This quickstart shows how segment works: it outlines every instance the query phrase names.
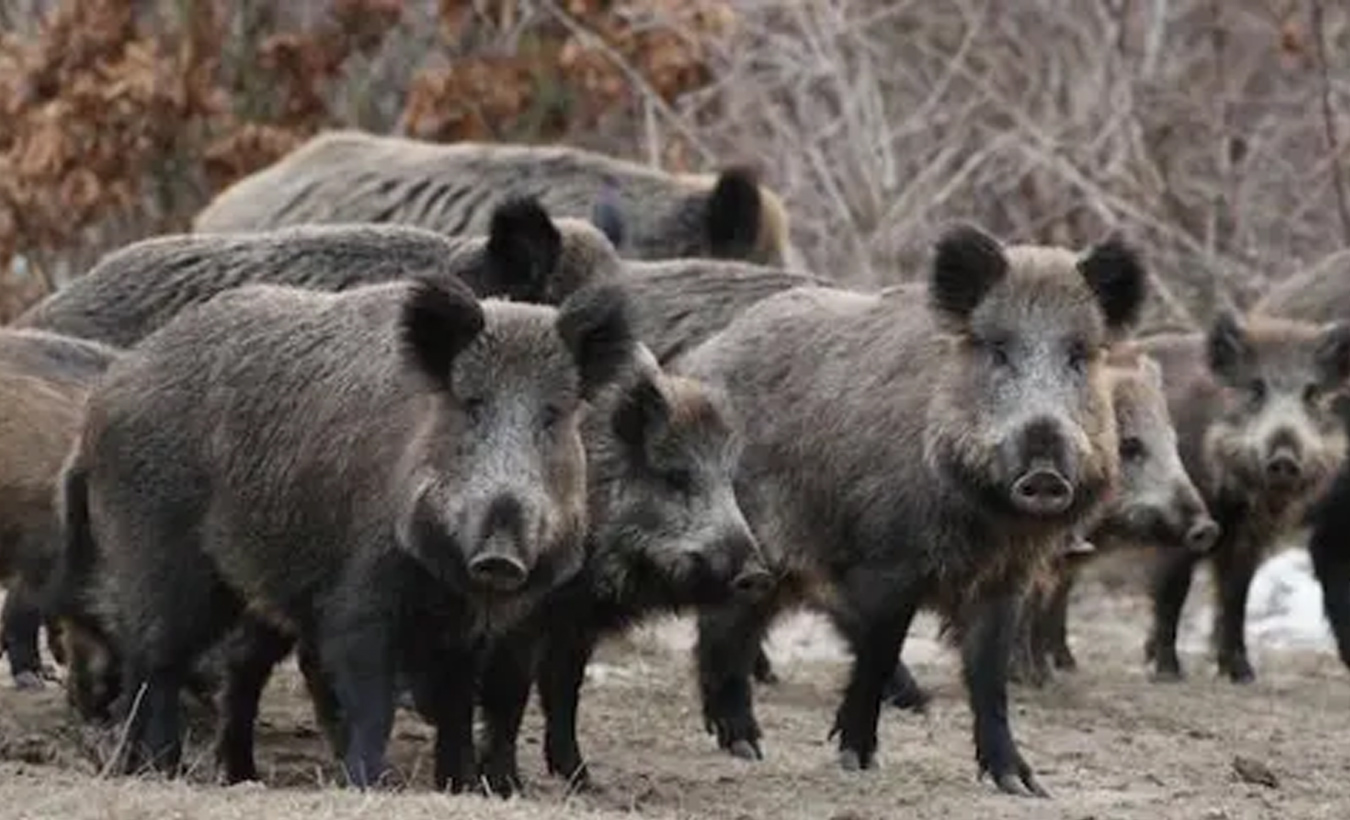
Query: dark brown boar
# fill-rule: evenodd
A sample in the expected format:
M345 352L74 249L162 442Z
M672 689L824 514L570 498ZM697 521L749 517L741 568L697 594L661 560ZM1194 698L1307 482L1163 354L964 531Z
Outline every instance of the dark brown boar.
M557 304L584 283L618 276L620 263L612 247L592 225L574 220L554 222L535 201L523 200L506 203L493 212L487 235L452 239L418 228L399 225L306 226L257 233L224 235L178 235L143 240L108 254L89 272L30 308L14 322L16 326L41 328L122 347L131 346L187 308L243 284L275 284L325 291L338 291L410 277L465 281L479 297L497 296L523 302Z
M1034 570L1108 497L1118 476L1117 439L1103 363L1107 343L1135 323L1145 289L1145 273L1135 254L1118 240L1109 240L1081 256L1059 248L1004 246L974 228L959 228L937 242L926 306L903 288L875 296L807 287L761 301L677 366L725 390L747 439L737 481L738 499L767 551L781 550L784 580L766 602L702 614L698 654L705 720L723 748L758 757L759 728L752 712L749 676L766 625L783 605L804 598L830 613L856 655L851 676L834 724L845 768L872 766L879 706L912 618L919 606L936 606L954 628L973 710L978 763L1005 790L1043 792L1018 750L1007 722L1006 676L1015 598Z
M39 653L39 633L44 620L39 598L59 552L59 534L53 503L61 465L79 430L88 393L117 353L103 345L39 331L0 328L0 578L7 588L0 639L0 650L8 654L11 671L18 689L41 688L45 672ZM48 622L50 645L55 656L61 654L53 623Z
M733 595L754 596L773 582L735 497L733 482L741 444L719 393L693 380L661 373L654 359L623 384L606 390L588 416L582 433L587 446L589 517L585 564L576 577L552 593L536 619L498 647L487 664L482 697L488 732L486 773L491 790L505 796L519 787L515 744L531 685L530 660L539 655L537 675L546 722L545 754L549 770L577 784L587 777L576 739L576 713L585 667L599 640L632 627L646 616L725 602Z
M1170 410L1177 427L1183 463L1200 489L1222 532L1209 556L1216 574L1217 604L1214 633L1220 671L1236 683L1255 678L1245 645L1245 612L1251 579L1275 539L1302 523L1311 504L1325 492L1336 470L1344 463L1346 435L1333 401L1350 373L1350 325L1319 325L1222 311L1207 333L1159 336L1140 343L1163 367ZM1178 622L1199 556L1179 550L1168 554L1159 564L1153 590L1154 624L1145 649L1159 679L1177 679L1183 674L1176 648Z
M610 286L584 288L558 308L490 301L480 305L462 283L418 280L329 294L265 285L240 288L181 314L114 365L90 400L87 426L62 479L68 562L86 565L97 554L99 592L123 657L123 696L134 699L124 769L144 760L173 772L180 757L177 698L190 662L235 624L251 632L250 651L230 659L222 703L226 729L253 723L234 711L255 704L270 668L299 640L302 663L341 719L344 766L353 783L364 786L380 779L393 714L395 669L406 668L419 683L422 708L437 728L435 782L461 790L475 779L471 730L473 646L524 617L543 594L579 569L586 516L584 458L579 431L581 406L631 359L633 336L623 293ZM229 780L257 775L233 767L246 759L242 737L222 737L219 747Z

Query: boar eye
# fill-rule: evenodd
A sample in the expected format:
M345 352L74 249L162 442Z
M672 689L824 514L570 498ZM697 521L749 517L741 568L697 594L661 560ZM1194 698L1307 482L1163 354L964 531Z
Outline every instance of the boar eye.
M1268 388L1266 382L1262 379L1254 379L1249 385L1249 392L1253 401L1258 404L1264 401L1267 395Z
M693 480L692 471L681 468L675 468L664 472L664 479L669 486L678 493L686 494L690 492L692 488Z
M474 423L481 421L486 405L486 401L480 397L467 397L462 400L462 405L466 413Z
M1322 396L1322 386L1317 383L1310 383L1304 388L1303 397L1304 402L1310 405L1316 404Z
M1009 343L1004 339L986 339L981 342L981 346L985 349L993 365L1002 368L1010 366Z
M550 431L554 430L562 419L563 413L561 409L557 406L549 405L544 408L542 415L541 422L543 427L546 431Z
M1132 462L1142 461L1147 456L1147 449L1141 439L1131 436L1122 439L1119 448L1120 457L1124 460Z
M1068 361L1069 367L1075 371L1080 372L1085 369L1089 358L1088 346L1080 340L1074 340L1069 343L1068 350Z

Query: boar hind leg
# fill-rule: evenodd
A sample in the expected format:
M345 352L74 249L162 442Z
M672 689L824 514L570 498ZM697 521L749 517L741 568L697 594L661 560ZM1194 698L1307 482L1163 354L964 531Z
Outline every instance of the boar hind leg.
M962 658L963 676L974 716L976 753L981 775L988 773L1002 792L1047 796L1018 750L1008 721L1007 674L1010 650L1014 635L1017 602L1012 594L1005 594L989 600L977 602L965 620L969 626L962 639Z
M258 779L254 755L254 731L261 695L275 667L291 650L295 640L265 623L249 617L237 633L231 637L221 701L221 726L216 747L216 755L228 784Z
M17 585L8 591L0 619L3 623L0 633L0 640L3 644L3 651L8 655L11 672L17 689L41 689L48 674L42 667L39 648L39 636L43 618L40 611L23 586Z
M531 635L513 635L497 641L488 654L481 687L481 704L487 731L487 745L482 766L482 773L490 793L508 798L522 789L517 756L517 741L523 716L528 702L532 681L534 641Z
M1032 590L1017 608L1014 637L1010 653L1009 680L1038 688L1043 687L1051 675L1045 652L1045 641L1042 634L1043 620L1042 614L1047 604L1046 598L1038 591Z
M780 680L764 647L761 644L755 659L752 672L754 680L762 684L769 685L778 684Z
M895 677L901 646L916 607L902 595L903 609L882 614L863 610L860 617L836 618L836 623L850 644L854 657L849 681L830 736L838 736L840 764L846 771L872 768L877 746L877 726L881 705L887 686Z
M538 675L541 702L546 721L545 756L549 772L567 779L573 788L583 788L589 784L589 773L579 748L577 736L577 719L580 691L584 682L585 670L599 638L592 630L577 624L559 624L549 633L544 643Z
M1160 557L1155 573L1152 590L1153 620L1152 630L1145 649L1147 660L1153 664L1155 679L1167 681L1180 680L1183 674L1176 647L1178 629L1182 610L1190 589L1197 558L1189 552L1175 551Z
M1255 679L1254 671L1248 658L1244 635L1246 610L1251 583L1259 563L1259 551L1252 549L1236 549L1217 554L1215 568L1219 597L1219 605L1215 617L1215 634L1218 645L1218 663L1220 672L1236 683L1249 683Z
M742 759L763 759L760 744L761 733L754 714L751 678L756 655L775 612L769 606L735 602L724 607L710 608L700 613L698 643L696 649L699 680L705 731L716 736L719 747Z
M346 736L343 730L337 695L324 672L317 648L307 641L301 641L296 648L297 662L313 705L316 720L332 754L340 760L347 746Z

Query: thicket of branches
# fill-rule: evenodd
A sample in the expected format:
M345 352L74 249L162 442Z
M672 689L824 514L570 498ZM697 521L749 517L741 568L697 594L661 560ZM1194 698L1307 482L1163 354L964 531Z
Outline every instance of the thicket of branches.
M1082 245L1119 228L1144 246L1161 281L1154 322L1203 321L1221 301L1245 303L1271 282L1350 244L1346 167L1350 159L1350 9L1326 0L644 0L234 0L0 0L0 302L0 317L85 268L105 250L139 237L182 228L214 191L276 158L320 127L351 126L440 140L567 141L675 168L705 168L732 161L753 160L789 201L796 242L813 270L865 287L916 276L935 230L954 219L973 219L1008 239Z

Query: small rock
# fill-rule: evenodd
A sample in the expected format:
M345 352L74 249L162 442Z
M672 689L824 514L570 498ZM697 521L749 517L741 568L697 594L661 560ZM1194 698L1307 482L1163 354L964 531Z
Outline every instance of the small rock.
M1263 762L1242 756L1236 756L1233 760L1233 770L1242 781L1250 784L1261 785L1272 789L1280 787L1278 779L1271 769Z

